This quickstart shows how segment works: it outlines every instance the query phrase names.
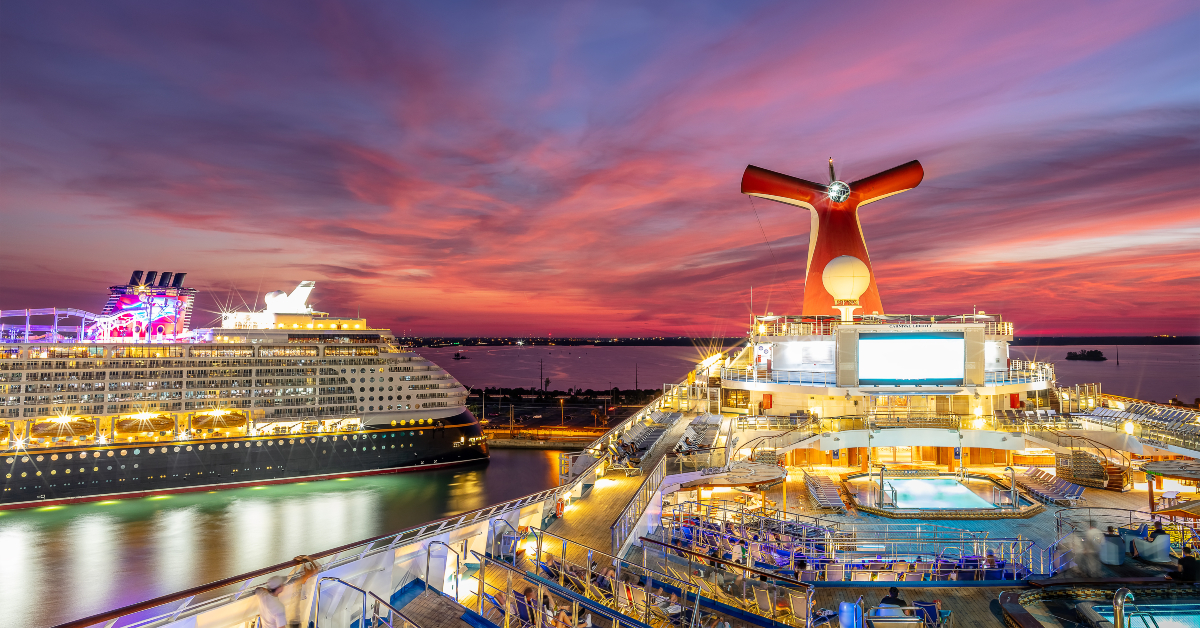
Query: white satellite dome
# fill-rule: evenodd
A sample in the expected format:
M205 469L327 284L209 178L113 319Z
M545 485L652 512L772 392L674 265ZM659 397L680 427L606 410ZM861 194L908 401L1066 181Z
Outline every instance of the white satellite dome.
M835 258L826 265L822 273L822 282L826 290L837 300L857 300L867 289L871 280L870 272L866 264L858 258L850 255L844 255Z
M277 290L266 293L264 296L265 311L272 312L278 311L276 308L287 303L288 293L284 291Z

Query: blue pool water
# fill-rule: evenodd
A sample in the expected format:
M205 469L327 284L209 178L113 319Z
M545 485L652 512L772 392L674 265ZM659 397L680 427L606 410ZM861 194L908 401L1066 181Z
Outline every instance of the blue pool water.
M933 510L952 509L995 509L994 505L953 478L939 478L915 479L904 479L886 480L887 485L896 490L896 507L903 509L929 509Z
M1194 601L1178 602L1173 603L1166 601L1155 603L1137 603L1137 610L1149 612L1159 628L1200 628L1200 604ZM1113 622L1113 607L1109 605L1096 605L1091 608L1107 621ZM1127 624L1133 628L1140 628L1144 625L1153 627L1154 623L1147 620L1143 621L1142 617L1136 616L1128 619ZM1127 617L1131 607L1127 606Z

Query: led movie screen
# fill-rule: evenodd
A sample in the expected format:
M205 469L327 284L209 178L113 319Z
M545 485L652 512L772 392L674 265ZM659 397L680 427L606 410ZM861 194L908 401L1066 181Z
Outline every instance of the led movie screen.
M859 384L866 385L962 385L964 378L965 344L963 332L939 332L938 333L860 334L858 348Z

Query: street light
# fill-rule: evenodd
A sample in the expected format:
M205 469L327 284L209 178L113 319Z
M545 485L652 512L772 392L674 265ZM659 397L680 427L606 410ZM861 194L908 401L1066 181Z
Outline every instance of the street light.
M565 426L565 419L564 400L560 398L560 426Z

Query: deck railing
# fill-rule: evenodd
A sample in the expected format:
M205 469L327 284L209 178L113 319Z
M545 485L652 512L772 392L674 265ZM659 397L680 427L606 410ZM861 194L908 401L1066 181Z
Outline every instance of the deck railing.
M656 496L666 475L667 457L663 456L650 473L648 473L632 499L610 526L611 546L613 552L619 555L624 544L634 530L638 521Z

